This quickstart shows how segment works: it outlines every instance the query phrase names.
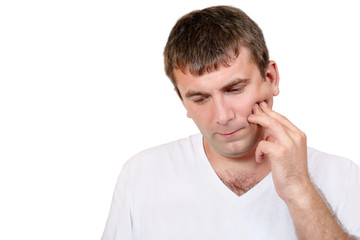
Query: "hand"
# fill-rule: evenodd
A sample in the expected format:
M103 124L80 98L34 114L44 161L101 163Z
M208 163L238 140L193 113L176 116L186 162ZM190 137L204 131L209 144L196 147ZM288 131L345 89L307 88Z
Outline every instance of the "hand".
M250 123L258 124L264 128L264 135L263 140L260 141L256 149L256 162L270 161L273 180L278 195L286 202L293 200L299 201L301 197L306 196L306 191L312 187L313 187L308 173L307 162L307 154L306 135L301 131L287 119L274 111L268 106L266 102L262 102L259 104L255 104L253 108L253 113L247 118Z

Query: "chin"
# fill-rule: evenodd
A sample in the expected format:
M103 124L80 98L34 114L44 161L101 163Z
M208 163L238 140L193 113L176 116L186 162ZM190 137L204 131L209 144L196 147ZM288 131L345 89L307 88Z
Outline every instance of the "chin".
M258 143L261 137L261 129L256 124L254 129L253 125L247 132L243 132L236 136L225 139L224 138L220 138L216 135L209 136L203 134L204 138L211 150L222 156L230 158L237 158L248 157L255 154L255 150Z
M237 142L226 143L225 145L214 148L215 151L222 155L226 157L233 158L239 158L250 155L251 154L255 154L255 150L257 143L257 141L246 142L242 141L235 141Z

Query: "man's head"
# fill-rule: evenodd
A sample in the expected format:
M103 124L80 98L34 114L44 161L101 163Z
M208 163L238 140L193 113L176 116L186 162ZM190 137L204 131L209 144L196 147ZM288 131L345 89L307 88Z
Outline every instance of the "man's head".
M227 6L218 6L192 12L179 19L173 28L169 36L164 52L165 71L168 76L174 85L180 97L182 97L178 89L177 82L174 74L174 70L179 69L184 72L187 68L190 73L196 76L200 76L207 72L215 71L220 65L227 66L230 60L237 57L241 47L245 47L250 51L251 59L258 67L263 78L265 75L265 69L269 61L269 56L265 41L261 30L255 22L239 9Z
M279 79L277 68L275 62L269 60L268 53L261 30L246 14L236 8L228 7L214 7L190 13L179 20L172 30L164 52L165 58L165 69L180 97L189 117L193 119L204 137L204 145L207 156L216 158L220 155L230 158L243 158L250 155L263 135L263 130L261 126L249 122L247 117L251 114L254 104L264 101L272 106L274 96L279 93L278 85Z

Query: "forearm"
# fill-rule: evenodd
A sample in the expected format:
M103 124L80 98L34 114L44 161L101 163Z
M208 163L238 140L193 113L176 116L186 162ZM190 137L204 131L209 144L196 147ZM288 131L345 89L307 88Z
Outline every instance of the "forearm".
M299 239L324 239L328 240L335 239L353 239L344 231L334 215L320 195L312 184L310 184L307 189L305 194L301 197L296 199L290 200L286 202L289 210L296 229L297 234Z

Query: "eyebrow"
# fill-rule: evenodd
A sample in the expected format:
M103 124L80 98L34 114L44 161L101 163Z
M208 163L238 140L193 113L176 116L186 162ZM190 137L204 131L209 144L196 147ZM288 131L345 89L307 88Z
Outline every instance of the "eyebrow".
M223 91L233 87L239 84L247 83L249 80L250 79L246 79L238 78L227 84L223 87L222 88Z
M224 91L232 87L242 83L246 83L250 80L248 79L246 79L238 78L234 80L222 87L221 90ZM204 96L209 95L209 94L203 91L197 91L189 90L185 95L186 98L190 98L196 96Z
M190 98L196 96L201 96L208 95L208 93L201 91L197 91L189 90L185 95L186 98Z

